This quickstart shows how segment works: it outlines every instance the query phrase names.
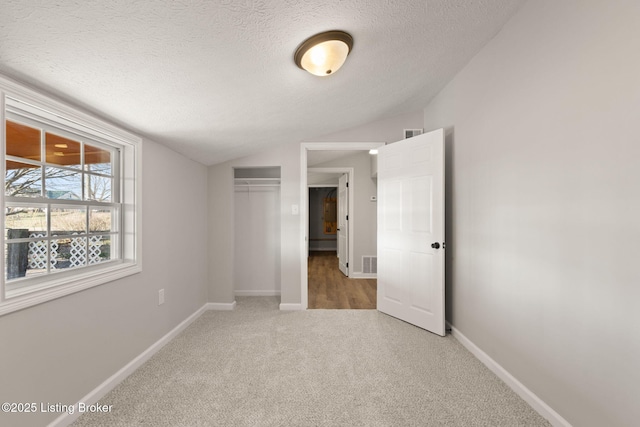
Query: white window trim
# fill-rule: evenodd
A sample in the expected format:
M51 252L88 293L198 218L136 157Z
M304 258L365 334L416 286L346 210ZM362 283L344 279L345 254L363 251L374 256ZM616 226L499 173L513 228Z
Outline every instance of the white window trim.
M5 99L9 97L43 110L55 117L79 127L89 133L112 142L121 149L122 165L121 189L122 193L122 229L119 234L123 242L122 249L122 259L117 262L109 262L104 265L89 266L76 271L55 274L42 289L5 299L5 244L0 245L0 258L3 266L0 281L0 316L125 277L142 271L141 230L141 198L142 172L141 168L142 148L142 141L139 137L61 102L55 100L5 77L0 76L0 119L1 127L0 150L5 153ZM4 218L5 197L3 189L0 196L0 206ZM2 160L0 167L3 176L5 176L5 164Z

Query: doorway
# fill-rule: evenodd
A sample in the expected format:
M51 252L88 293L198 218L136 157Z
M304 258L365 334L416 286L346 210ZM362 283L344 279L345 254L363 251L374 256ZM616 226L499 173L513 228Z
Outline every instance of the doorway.
M308 200L309 206L308 210L309 232L309 252L324 251L329 251L336 252L338 247L338 227L337 214L338 192L336 185L322 184L315 185L311 184L309 186Z
M375 286L375 275L364 274L362 266L364 262L364 258L371 259L376 257L375 247L366 253L358 252L354 262L354 245L350 244L348 249L350 266L357 265L355 271L350 268L348 273L350 277L343 276L337 268L337 259L335 253L330 256L323 254L310 253L309 228L309 219L306 211L301 222L305 238L301 256L301 301L303 308L311 308L310 302L314 304L320 299L326 305L318 308L364 308L359 300L371 302L370 290ZM308 174L316 174L320 168L326 173L332 172L336 173L335 185L337 185L337 178L344 173L345 163L340 167L319 167L330 163L327 159L367 153L372 149L385 145L379 141L378 143L302 143L301 148L301 192L302 206L305 210L309 208L308 201ZM362 196L367 198L367 209L375 209L375 204L369 204L369 199L375 202L375 182L371 178L370 172L366 174L360 172L359 179L369 180L369 185L362 185L362 180L359 183ZM348 192L349 196L350 220L353 224L360 224L357 218L358 212L354 212L353 206L355 185L350 185ZM315 279L310 280L310 272L320 277L320 297L310 297L309 290L310 286L316 286ZM351 226L348 233L350 242L354 243L353 228ZM353 183L353 168L350 168L351 178L349 182ZM351 291L357 295L351 295L344 291ZM365 308L375 308L375 298L373 305ZM359 285L365 289L354 289ZM364 212L361 205L359 213ZM308 162L308 153L312 154ZM345 281L352 282L347 286ZM318 157L325 161L317 161ZM366 188L373 185L374 189ZM367 224L366 229L371 229Z
M340 169L336 168L310 168L308 175L308 212L309 234L308 273L308 309L376 309L377 290L375 278L361 279L349 278L349 249L348 205L347 183L353 174L353 168Z
M281 238L280 233L280 167L256 167L252 168L234 168L234 295L239 296L276 296L281 294L280 284L281 280L280 257Z

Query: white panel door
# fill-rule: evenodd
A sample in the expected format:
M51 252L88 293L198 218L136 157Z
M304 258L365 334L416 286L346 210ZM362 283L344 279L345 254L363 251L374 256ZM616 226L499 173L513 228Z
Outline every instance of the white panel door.
M348 239L349 234L348 231L349 224L348 219L348 175L344 174L339 178L338 195L338 226L337 230L338 236L338 250L337 252L340 270L345 276L349 276L348 267L349 260L348 257L349 252L348 247L349 244Z
M441 129L381 147L378 156L378 243L377 306L380 311L440 335L445 336L444 263L444 131Z

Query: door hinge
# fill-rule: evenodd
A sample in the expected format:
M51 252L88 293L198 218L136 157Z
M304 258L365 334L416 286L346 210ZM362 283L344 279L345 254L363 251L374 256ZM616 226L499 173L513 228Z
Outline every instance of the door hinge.
M349 185L349 182L346 182L346 186L348 189Z
M346 215L346 219L348 222L349 218L348 215Z
M347 269L349 267L349 263L347 261L346 266Z

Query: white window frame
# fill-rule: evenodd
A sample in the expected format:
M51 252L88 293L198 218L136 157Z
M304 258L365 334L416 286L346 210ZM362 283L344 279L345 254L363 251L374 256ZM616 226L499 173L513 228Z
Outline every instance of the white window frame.
M0 281L0 316L125 277L142 271L141 242L141 205L140 201L141 181L141 158L142 142L141 138L59 101L53 99L7 78L0 76L0 146L3 156L0 166L3 176L6 176L4 156L6 151L5 141L6 135L6 106L8 97L13 105L17 105L26 112L31 112L40 118L56 125L107 143L118 150L121 158L114 173L119 173L119 187L111 190L119 193L121 200L121 208L119 226L119 259L80 268L48 274L27 282L29 291L7 297L5 250L5 244L0 245L0 256L2 260L2 269ZM5 228L5 193L3 189L0 198L0 207L2 211L2 224Z

